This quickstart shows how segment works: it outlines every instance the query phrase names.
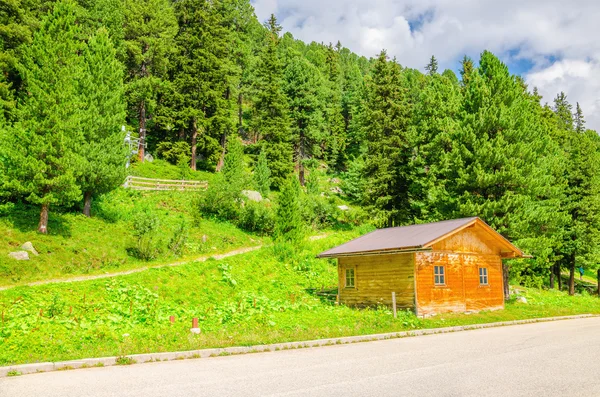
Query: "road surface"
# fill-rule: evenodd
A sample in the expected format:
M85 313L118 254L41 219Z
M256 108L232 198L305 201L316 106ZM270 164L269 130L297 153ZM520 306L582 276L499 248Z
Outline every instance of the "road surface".
M142 396L147 397L204 396L501 396L600 396L600 317L495 328L391 340L316 348L201 359L43 373L0 379L0 397Z

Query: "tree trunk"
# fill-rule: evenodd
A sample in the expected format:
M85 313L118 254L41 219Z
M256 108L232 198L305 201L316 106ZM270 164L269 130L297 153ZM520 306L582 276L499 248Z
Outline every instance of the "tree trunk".
M303 161L305 153L304 146L304 134L302 129L301 128L299 147L298 160L297 158L298 163L299 177L300 184L301 186L305 186L305 171ZM299 127L302 128L302 126Z
M554 289L555 287L555 266L557 265L553 265L550 269L550 280L549 287L550 289Z
M191 169L195 171L196 171L197 167L196 163L197 159L196 160L197 143L198 131L196 118L193 119L192 128L192 135L191 156Z
M241 91L238 96L238 133L242 134L244 132L243 127L243 94Z
M503 262L502 264L503 276L503 281L504 297L506 301L510 298L509 279L509 269L507 264Z
M555 274L556 274L558 290L561 291L562 289L562 283L561 268L560 264L556 264L555 267Z
M575 293L574 283L575 279L575 255L574 252L571 256L569 266L569 295L573 296Z
M180 141L184 141L185 139L185 131L183 127L181 127L178 134L178 138Z
M139 139L138 156L140 161L144 163L145 155L146 129L146 114L145 101L140 102L139 117L139 127L140 125L139 134Z
M597 293L600 298L600 267L597 271Z
M91 215L92 193L90 191L86 191L84 194L84 201L83 214L88 217L91 217Z
M41 208L40 217L38 228L38 232L43 234L47 234L48 217L49 209L49 205L47 204L43 204Z
M216 172L220 172L222 169L224 165L224 159L226 151L226 143L227 139L226 138L226 134L222 134L221 137L220 142L222 149L221 155L219 159L218 163L216 167Z

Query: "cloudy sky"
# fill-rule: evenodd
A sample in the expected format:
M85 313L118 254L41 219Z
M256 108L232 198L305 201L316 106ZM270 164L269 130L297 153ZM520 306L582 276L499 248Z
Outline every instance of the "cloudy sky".
M303 41L331 42L335 44L338 40L353 51L368 57L374 56L384 48L404 66L422 69L432 54L438 58L441 68L460 69L459 61L466 54L477 60L481 51L488 49L503 59L513 73L522 75L531 87L536 86L544 97L543 102L550 102L559 91L565 91L571 103L579 102L585 114L588 127L600 131L600 1L595 0L441 0L252 0L259 19L265 21L272 12L276 14L284 29Z

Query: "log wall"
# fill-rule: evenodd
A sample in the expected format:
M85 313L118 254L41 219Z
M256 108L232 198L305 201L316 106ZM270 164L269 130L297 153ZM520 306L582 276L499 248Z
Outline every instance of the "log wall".
M340 303L352 306L392 305L392 292L396 292L397 308L414 308L415 301L414 288L414 254L408 253L406 254L396 254L348 257L341 257L338 261L339 293ZM355 268L355 288L345 288L345 272L347 268Z

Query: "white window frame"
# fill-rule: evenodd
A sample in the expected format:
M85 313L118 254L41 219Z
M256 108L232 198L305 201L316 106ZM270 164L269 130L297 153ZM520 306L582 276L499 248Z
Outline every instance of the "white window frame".
M489 284L489 275L488 268L486 267L479 267L478 273L479 275L479 282L480 286L488 286Z
M446 281L445 266L443 265L434 265L434 285L437 286L445 286L446 284L445 279Z
M345 275L344 279L345 283L345 288L355 288L356 282L356 272L354 267L348 267L350 268L345 268ZM348 276L349 271L351 271L351 277ZM352 282L350 285L348 282L349 278Z

